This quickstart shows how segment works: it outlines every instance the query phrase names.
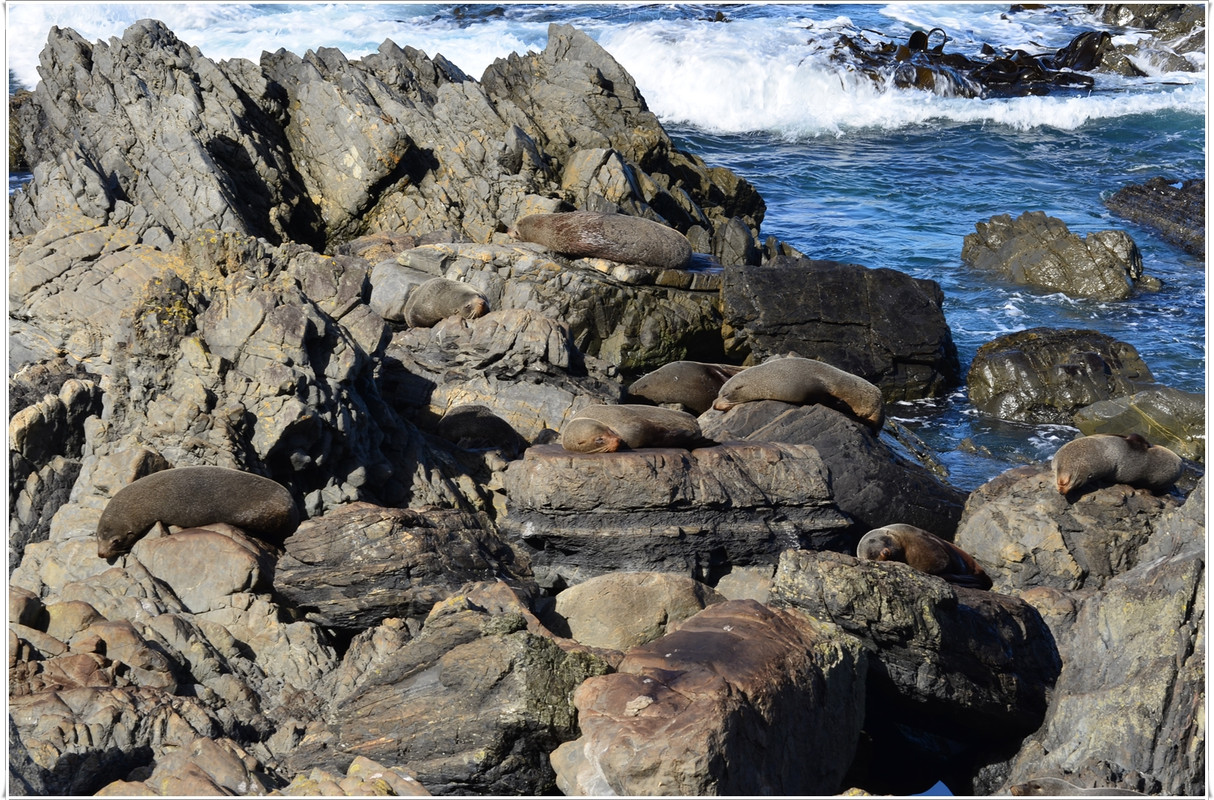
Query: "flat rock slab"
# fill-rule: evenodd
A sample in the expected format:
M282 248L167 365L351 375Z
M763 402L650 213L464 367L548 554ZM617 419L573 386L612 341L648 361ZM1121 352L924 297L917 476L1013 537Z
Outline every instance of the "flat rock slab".
M580 579L616 570L682 572L704 580L713 569L728 564L774 563L783 549L843 547L850 520L835 507L822 461L812 446L759 442L733 442L694 450L659 448L601 454L573 453L557 445L534 446L507 468L504 481L510 511L498 524L505 534L520 539L529 551L537 579L543 584L542 570L581 572Z
M750 599L716 604L684 622L677 631L629 652L615 673L586 680L574 694L582 737L559 747L552 755L559 788L567 795L815 795L836 793L854 754L863 714L864 653L854 638L794 611L771 609Z

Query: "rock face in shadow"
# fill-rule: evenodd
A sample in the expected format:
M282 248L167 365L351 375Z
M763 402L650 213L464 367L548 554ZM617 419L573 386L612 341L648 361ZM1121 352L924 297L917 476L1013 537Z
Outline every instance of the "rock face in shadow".
M1199 179L1176 182L1157 176L1141 184L1133 184L1119 188L1105 203L1113 213L1159 232L1162 237L1194 255L1205 255L1205 179Z
M569 795L821 795L838 791L859 734L865 659L855 639L795 611L774 610L748 599L715 604L683 623L677 631L628 652L615 674L589 679L574 694L582 736L557 748L552 757L562 792Z
M938 396L960 383L961 373L957 352L942 311L943 295L938 284L888 269L870 269L854 264L780 256L756 267L726 265L722 290L726 328L726 351L737 358L748 355L757 363L773 355L793 354L818 359L879 386L886 401ZM897 316L887 312L897 307Z

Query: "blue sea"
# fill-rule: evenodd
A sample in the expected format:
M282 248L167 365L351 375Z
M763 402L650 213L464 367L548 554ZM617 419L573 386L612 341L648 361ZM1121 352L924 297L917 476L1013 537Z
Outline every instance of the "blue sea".
M1091 328L1136 346L1159 382L1190 391L1205 391L1205 264L1147 230L1109 214L1102 201L1122 186L1160 176L1176 181L1204 176L1207 102L1205 56L1194 56L1195 71L1170 71L1147 56L1136 64L1148 76L1133 78L1096 74L1092 91L1007 99L964 99L875 83L827 57L840 34L872 41L905 41L912 31L939 27L949 35L946 50L977 58L983 45L1051 54L1084 30L1104 27L1080 5L1034 7L1012 12L1011 4L439 4L8 3L6 25L9 84L36 85L38 55L50 26L71 27L90 41L118 36L137 19L155 16L211 59L258 58L265 51L336 47L352 59L373 52L384 39L444 56L476 78L497 58L544 48L549 22L574 23L596 39L632 74L645 98L679 146L742 175L757 187L768 204L762 232L788 242L812 257L892 268L939 282L946 298L945 313L965 367L981 344L1004 334L1036 326ZM1165 288L1118 303L1098 303L988 281L960 263L962 238L988 217L1042 209L1080 234L1111 228L1127 229L1142 251L1146 272L1163 280ZM936 450L955 486L970 490L1015 464L1046 459L1076 432L1067 427L1018 425L982 418L967 404L964 385L947 398L895 405L888 410ZM1116 29L1114 43L1134 43L1142 32ZM966 438L992 455L976 455L959 446Z

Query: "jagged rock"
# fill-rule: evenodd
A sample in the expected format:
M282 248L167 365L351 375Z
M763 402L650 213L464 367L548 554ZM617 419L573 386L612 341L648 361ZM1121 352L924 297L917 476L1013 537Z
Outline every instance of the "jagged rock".
M764 441L813 446L829 471L831 494L837 507L852 519L848 551L853 552L857 539L870 529L897 522L913 524L951 540L963 508L965 493L940 481L924 467L905 460L866 427L838 411L821 405L795 406L775 401L745 402L726 412L710 411L699 418L704 436L720 441L739 439L754 442Z
M870 269L854 264L780 256L756 267L726 265L721 296L724 307L726 353L735 361L747 356L756 363L774 355L794 354L817 359L879 385L886 401L939 396L960 382L961 373L957 352L942 310L943 295L937 282L913 278L891 269ZM889 308L898 308L898 315L890 315Z
M611 570L677 572L711 583L728 565L771 564L788 547L847 547L849 520L838 511L830 493L826 468L814 448L804 445L737 442L692 450L652 449L600 454L574 453L554 444L534 446L507 468L504 479L509 513L498 522L501 529L528 552L536 578L542 586L570 585Z
M102 796L129 795L179 796L263 794L276 785L272 777L265 774L257 760L231 739L213 739L200 737L183 747L168 752L156 761L151 775L141 781L118 781L108 785L95 794Z
M387 767L362 756L355 756L344 777L316 768L306 774L300 774L286 787L280 791L269 792L267 796L429 796L430 792L426 790L410 771L401 766Z
M1148 437L1150 442L1168 447L1184 458L1204 463L1205 449L1205 393L1192 393L1165 386L1145 389L1132 395L1102 400L1077 410L1073 416L1073 422L1085 436L1101 433L1131 434L1138 433Z
M273 580L275 592L292 605L306 610L304 617L327 627L359 631L375 626L387 617L424 617L437 602L446 598L470 581L502 578L518 585L529 581L526 564L517 562L511 549L497 538L485 520L471 514L453 510L390 509L357 502L334 510L324 516L306 521L284 544L284 554L278 559Z
M1096 331L1077 329L1032 328L1003 336L981 346L976 353L967 378L967 387L971 403L983 413L1000 419L1037 424L1072 424L1072 416L1081 409L1103 400L1134 394L1155 384L1152 373L1133 346Z
M1124 186L1106 200L1106 204L1113 213L1159 232L1163 238L1176 244L1190 254L1205 255L1205 179L1199 179L1176 182L1157 176L1143 183Z
M1099 588L1112 578L1144 562L1139 552L1147 543L1160 516L1181 503L1174 495L1154 495L1148 490L1117 484L1088 491L1071 501L1057 491L1049 464L1020 467L1007 471L971 493L954 541L983 565L998 591L1010 592L1042 585L1065 590Z
M1007 214L996 215L987 221L976 223L976 232L965 236L961 254L962 261L978 269L995 272L1011 282L1064 293L1070 296L1105 301L1123 300L1129 297L1133 287L1142 277L1142 258L1137 246L1126 232L1117 230L1095 232L1083 237L1071 233L1063 221L1037 211L1026 212L1014 220Z
M955 777L992 752L1012 746L1038 726L1046 714L1048 696L1061 664L1047 627L1035 609L1020 599L980 590L956 587L898 562L867 562L842 553L793 551L782 554L772 590L771 605L796 608L818 619L831 622L861 639L869 655L865 730L871 740L873 767L866 776L869 791L901 793L921 781Z
M228 606L231 595L246 592L268 592L277 554L271 546L221 522L213 526L183 530L168 536L143 537L135 543L130 553L158 580L167 585L181 602L185 611L197 614Z
M559 747L552 755L560 790L566 795L825 795L838 791L859 737L866 660L856 640L825 624L788 610L770 609L752 600L716 603L683 623L677 631L628 652L617 673L587 680L574 693L582 736Z
M553 612L547 626L558 634L564 634L582 644L625 651L663 636L684 620L711 604L722 602L726 599L709 587L684 575L648 572L626 572L601 575L565 589L556 595Z

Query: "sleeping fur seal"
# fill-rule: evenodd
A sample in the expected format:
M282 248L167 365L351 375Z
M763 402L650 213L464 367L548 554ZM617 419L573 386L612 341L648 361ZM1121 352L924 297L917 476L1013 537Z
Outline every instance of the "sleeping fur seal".
M685 269L692 257L692 247L685 236L672 228L657 222L629 215L583 211L534 214L518 219L510 232L517 240L537 243L554 252L575 257L603 258L616 262L674 269Z
M718 410L727 410L740 403L761 400L775 400L798 405L822 404L843 412L866 424L874 430L880 430L884 419L883 403L880 389L866 380L821 361L791 355L772 359L744 370L731 378L723 385L712 407Z
M862 537L857 547L857 558L870 560L903 562L922 572L936 576L956 585L987 590L991 588L993 582L972 556L952 543L918 527L907 524L897 523L870 530Z
M581 409L561 430L561 444L567 450L585 453L604 453L627 449L675 447L690 448L706 442L695 417L688 413L654 406L622 404L618 405L594 405Z
M471 285L437 276L413 288L410 292L404 308L405 322L411 327L431 327L449 316L459 316L465 319L474 319L482 316L489 311L488 299Z
M732 377L742 371L745 367L692 361L674 361L640 377L628 387L628 393L656 404L678 403L698 416L711 408L722 386Z
M1168 490L1183 473L1183 460L1168 448L1151 444L1140 435L1095 434L1078 438L1065 444L1055 453L1052 462L1057 490L1064 495L1082 488L1095 481L1105 480L1160 492Z
M252 535L278 544L295 530L300 520L299 511L289 491L271 479L238 470L214 466L190 466L164 470L147 475L120 489L110 500L103 511L97 526L98 556L109 559L126 552L158 521L166 527L192 528L220 522L228 523Z

